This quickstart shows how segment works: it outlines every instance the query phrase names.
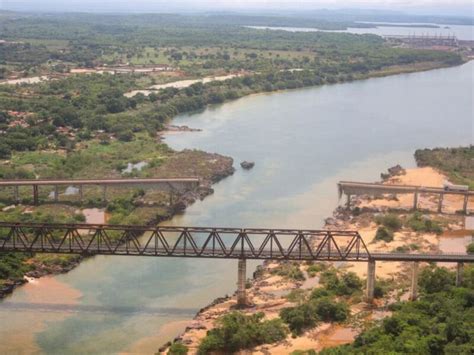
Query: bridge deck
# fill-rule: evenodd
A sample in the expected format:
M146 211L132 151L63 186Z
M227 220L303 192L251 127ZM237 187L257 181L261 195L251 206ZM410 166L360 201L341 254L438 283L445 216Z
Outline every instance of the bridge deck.
M29 186L36 185L41 186L48 185L52 186L61 185L73 186L82 185L121 185L134 184L141 185L172 184L174 183L196 185L200 182L199 178L172 178L168 179L154 178L135 178L131 179L56 179L24 180L0 180L0 186Z
M352 195L365 194L401 194L405 193L409 194L414 193L452 194L455 195L474 196L474 191L459 191L447 190L437 187L429 187L410 185L397 185L377 183L352 182L348 181L340 181L338 184L339 192Z
M74 224L45 224L0 222L0 252L64 253L69 254L98 255L213 258L226 259L295 260L348 261L366 262L370 260L387 261L463 262L468 263L474 262L474 255L462 254L415 254L370 252L357 231L337 231L315 230L214 228L188 227L162 227Z

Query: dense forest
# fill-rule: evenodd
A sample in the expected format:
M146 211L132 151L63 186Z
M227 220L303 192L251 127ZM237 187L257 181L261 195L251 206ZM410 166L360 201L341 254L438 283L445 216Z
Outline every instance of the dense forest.
M248 53L252 59L264 60L266 68L278 66L278 58L264 58L268 51L305 52L305 61L317 60L324 62L335 60L365 62L370 66L372 61L389 61L393 64L416 60L420 53L407 50L388 48L381 37L373 35L356 35L345 33L317 32L296 32L261 30L244 27L244 25L279 25L283 18L276 17L214 16L155 15L120 15L62 14L37 16L19 15L5 16L0 23L0 38L13 43L0 46L0 65L4 65L4 70L9 70L13 67L22 70L31 70L40 63L49 63L52 68L59 71L64 70L64 65L73 64L86 67L106 63L112 57L124 58L129 61L136 53L143 53L148 49L163 53L167 51L173 55L172 60L181 66L183 59L192 60L199 56L198 49L207 48L212 55L212 48L218 48L220 53L209 57L202 65L215 66L218 59L222 67L236 69L248 66L240 60L239 51L246 53L245 49L253 49L255 53ZM340 26L340 22L330 22L336 26ZM283 59L289 56L283 55Z

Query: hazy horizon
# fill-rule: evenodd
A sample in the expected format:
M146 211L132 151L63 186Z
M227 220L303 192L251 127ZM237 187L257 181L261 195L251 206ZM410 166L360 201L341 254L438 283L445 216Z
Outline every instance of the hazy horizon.
M382 1L372 0L344 0L340 1L332 0L317 1L313 0L298 0L294 1L282 0L200 0L196 1L188 0L176 0L172 3L164 0L106 0L98 2L93 0L0 0L0 10L42 12L85 12L132 13L195 12L229 11L246 12L274 12L289 11L294 12L312 10L349 10L354 11L358 10L369 11L373 10L401 12L410 15L426 15L474 17L474 7L471 1L461 0L442 1L432 0L386 0Z

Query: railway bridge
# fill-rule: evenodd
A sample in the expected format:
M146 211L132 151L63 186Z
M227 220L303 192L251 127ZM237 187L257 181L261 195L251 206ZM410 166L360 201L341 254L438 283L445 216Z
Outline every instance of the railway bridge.
M373 301L374 295L376 262L411 262L413 266L410 299L417 299L417 289L418 266L420 262L445 262L457 264L457 285L462 282L464 263L474 263L474 255L465 254L388 253L370 252L358 231L300 230L286 229L224 228L118 225L90 224L53 224L10 222L0 222L0 252L52 253L79 254L86 256L104 255L144 257L172 257L234 259L238 260L237 302L240 306L247 304L245 287L247 259L266 260L353 262L365 262L368 266L367 273L366 298L369 303Z

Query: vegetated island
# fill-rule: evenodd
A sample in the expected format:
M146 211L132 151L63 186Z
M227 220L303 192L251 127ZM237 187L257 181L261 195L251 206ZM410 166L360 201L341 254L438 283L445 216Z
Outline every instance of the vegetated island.
M2 14L0 53L3 61L0 65L0 78L8 79L0 88L0 179L199 176L207 183L206 187L187 196L180 196L170 203L169 196L138 190L119 191L109 190L109 201L102 201L98 191L89 190L83 203L79 202L77 194L61 191L61 203L49 203L34 207L28 192L21 192L22 205L16 205L9 191L0 191L1 219L5 221L58 222L87 221L86 209L102 209L108 223L144 224L155 223L183 210L188 203L211 192L210 184L232 173L232 158L195 151L174 152L161 141L160 134L173 117L254 93L344 82L375 76L430 69L463 63L464 59L459 53L401 48L394 48L378 36L334 33L277 33L254 30L231 24L217 24L200 19L197 24L186 17L161 15L153 16L122 16L90 15L85 22L83 14L49 15L47 22L42 15ZM0 256L0 281L2 293L9 292L18 284L24 282L23 275L40 276L46 273L68 271L81 260L73 256L8 254ZM180 80L230 74L239 73L224 81L197 82L182 89L170 87L146 95L124 96L129 91ZM16 81L33 76L46 76L47 80L33 80L31 84L8 84L8 80ZM44 189L41 201L52 202Z
M300 355L320 353L326 355L372 353L416 353L421 354L444 353L469 354L473 349L474 335L470 330L474 324L473 302L474 296L474 266L466 266L462 287L454 287L455 274L453 266L438 266L422 263L418 283L420 294L416 301L408 301L411 263L377 263L374 305L370 306L363 301L367 264L347 262L339 266L328 262L280 262L270 261L258 267L252 278L247 281L247 292L251 307L235 311L236 295L217 299L198 313L182 335L159 350L170 354L193 353L206 354L213 352L232 353L245 350L258 354L287 354ZM443 209L447 214L438 214L436 196L420 195L418 211L411 211L413 196L389 196L375 197L365 196L353 198L351 211L342 206L336 209L333 217L326 219L325 229L358 230L371 251L408 253L413 252L474 252L474 243L466 245L466 235L464 216L455 212L462 210L463 198L459 196L445 196ZM464 157L473 155L473 147L423 150L423 167L411 169L391 169L389 174L384 174L384 184L399 184L433 186L441 186L454 172L458 178L472 183L473 166L466 167ZM434 162L436 167L428 166L428 162Z

